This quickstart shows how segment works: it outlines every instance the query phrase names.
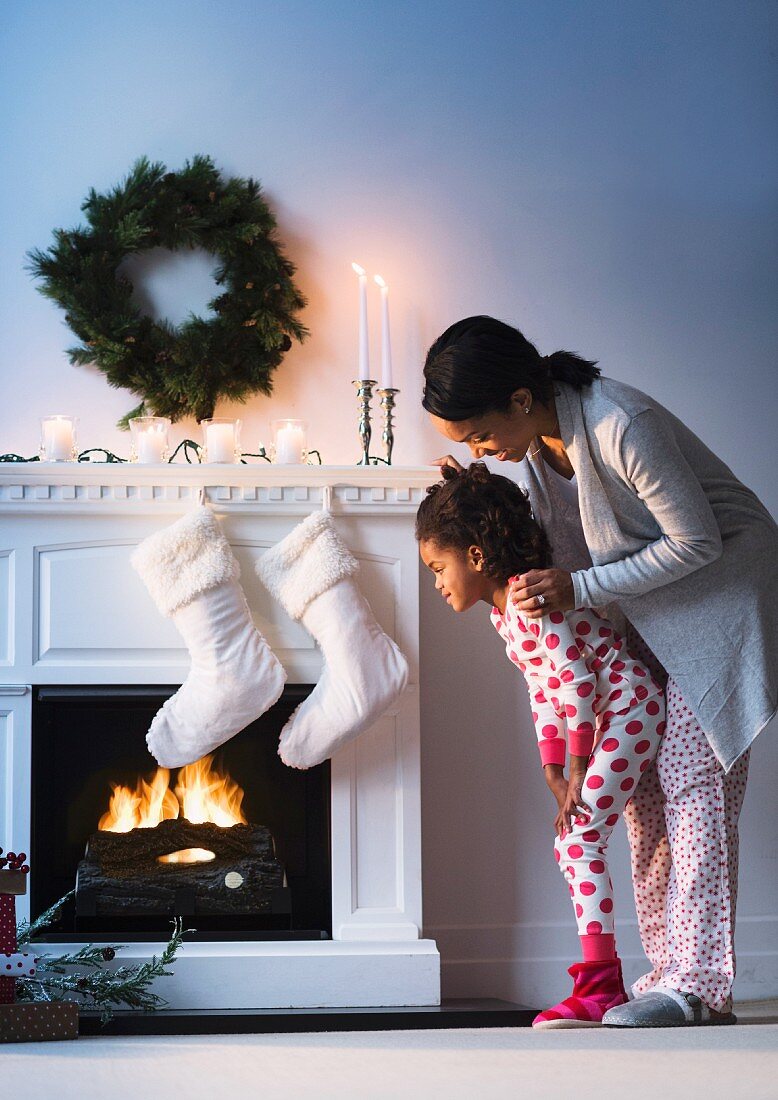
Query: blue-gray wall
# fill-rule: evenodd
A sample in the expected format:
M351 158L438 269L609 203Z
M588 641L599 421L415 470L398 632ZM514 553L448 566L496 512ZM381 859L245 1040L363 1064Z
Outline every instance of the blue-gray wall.
M253 175L262 180L309 301L310 343L290 354L279 372L276 394L235 410L245 421L244 446L266 440L270 418L295 414L310 419L310 440L331 464L357 458L352 389L356 344L356 293L351 260L383 274L390 283L399 405L397 462L425 463L444 449L426 426L418 406L422 350L457 317L484 310L516 323L546 352L565 346L599 360L605 372L643 387L683 417L776 511L775 386L776 5L762 2L542 2L320 2L32 0L3 5L0 77L4 120L0 178L0 379L0 451L35 452L38 417L52 411L80 416L80 444L128 449L113 423L135 400L108 388L99 372L69 367L62 353L70 338L57 310L37 293L23 268L25 250L49 243L52 227L75 224L86 189L111 187L142 153L176 168L192 153L211 153L227 174ZM574 950L564 893L549 859L550 821L522 698L482 620L451 621L425 591L425 897L428 923L446 952L448 990L544 997L564 988L546 931L557 920ZM745 992L778 994L775 791L766 774L778 761L773 732L758 743L746 812L742 902ZM201 257L147 273L147 292L163 315L180 317L209 297L209 264ZM484 691L455 699L440 686L461 660L475 661ZM176 436L197 435L196 424L183 422Z

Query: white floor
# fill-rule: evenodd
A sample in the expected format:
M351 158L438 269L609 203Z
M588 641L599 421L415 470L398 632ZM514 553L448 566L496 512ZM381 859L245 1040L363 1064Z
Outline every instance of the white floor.
M778 1001L736 1007L742 1023L731 1027L622 1032L602 1029L552 1032L524 1029L487 1029L219 1037L123 1038L83 1038L73 1042L0 1046L0 1087L9 1100L230 1100L257 1096L266 1100L435 1099L446 1100L508 1100L643 1100L776 1100L778 1096Z

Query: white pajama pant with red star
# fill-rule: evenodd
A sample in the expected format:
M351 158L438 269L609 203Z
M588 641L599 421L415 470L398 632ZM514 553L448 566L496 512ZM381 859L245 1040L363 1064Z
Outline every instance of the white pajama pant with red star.
M730 1011L735 970L734 934L738 867L738 821L746 784L749 753L745 753L726 775L698 722L685 702L672 678L667 683L667 726L655 761L647 769L625 811L630 843L635 898L642 945L653 968L632 986L634 994L644 993L657 984L698 995L713 1011Z
M660 694L610 716L600 728L587 769L581 798L591 811L575 818L571 830L554 842L555 857L567 882L574 907L579 934L588 936L614 933L613 890L607 863L607 846L614 826L618 822L627 803L656 754L664 726L664 705Z

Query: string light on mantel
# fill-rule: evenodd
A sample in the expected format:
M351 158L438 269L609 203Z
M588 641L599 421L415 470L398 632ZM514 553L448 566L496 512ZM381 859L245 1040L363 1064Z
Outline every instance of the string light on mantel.
M121 464L129 462L129 459L121 457L102 447L96 447L80 452L73 461L77 463L105 464L116 463ZM180 452L183 452L183 457L188 464L205 464L201 456L205 449L194 440L184 439L179 443L164 464L174 464ZM260 444L258 452L241 452L239 464L250 465L246 460L253 458L272 464L273 459L264 446ZM28 457L15 453L0 454L0 464L27 463L41 462L40 456L36 455ZM307 448L305 462L310 465L323 464L319 450ZM106 457L98 460L93 459L89 456L98 452ZM315 456L315 461L311 462L311 456Z

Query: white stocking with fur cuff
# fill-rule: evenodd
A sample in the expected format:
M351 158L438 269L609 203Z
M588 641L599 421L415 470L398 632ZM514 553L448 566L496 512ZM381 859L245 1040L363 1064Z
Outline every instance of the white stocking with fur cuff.
M294 620L301 622L317 641L325 661L323 673L311 694L296 710L282 730L278 753L286 765L303 769L319 764L370 726L391 706L407 685L408 664L397 646L382 630L353 578L359 564L339 537L328 510L312 514L259 560L255 568L263 583Z
M191 670L180 690L165 703L152 721L146 740L150 751L161 766L173 768L192 763L222 744L269 709L280 696L287 675L254 625L239 579L239 565L210 508L200 505L169 527L143 540L130 558L163 616L171 618L185 641L191 657Z

